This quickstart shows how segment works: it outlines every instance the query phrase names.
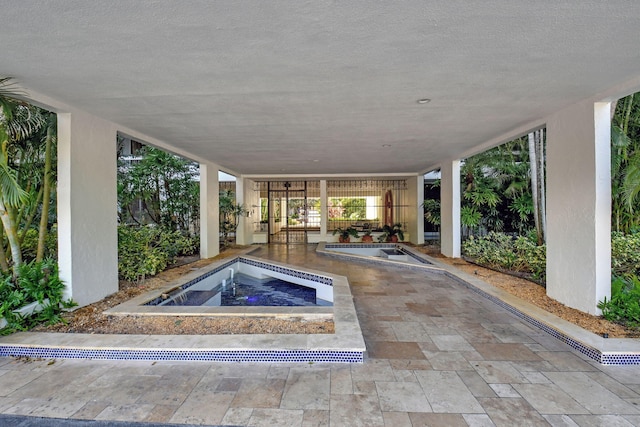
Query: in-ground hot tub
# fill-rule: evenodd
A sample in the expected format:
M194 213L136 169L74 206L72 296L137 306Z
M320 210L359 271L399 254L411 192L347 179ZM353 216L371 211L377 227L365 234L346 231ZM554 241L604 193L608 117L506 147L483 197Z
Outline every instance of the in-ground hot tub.
M428 269L439 273L441 269L432 264L425 255L413 249L409 246L399 243L332 243L320 242L315 251L320 254L352 261L374 264L384 264L386 263L400 267L414 269Z
M224 316L249 316L291 318L297 318L309 320L330 319L334 317L334 311L342 309L334 304L334 293L337 283L331 275L326 275L265 261L247 256L241 256L212 267L201 269L186 276L176 283L137 297L104 312L111 315ZM299 287L299 293L310 291L314 296L304 303L295 295L275 299L295 301L291 304L269 305L260 302L268 299L263 297L268 288L257 291L247 291L237 283L238 279L258 285L271 284L274 293L285 294L276 287L280 284L288 288ZM223 298L232 302L222 305ZM312 299L313 303L307 303Z

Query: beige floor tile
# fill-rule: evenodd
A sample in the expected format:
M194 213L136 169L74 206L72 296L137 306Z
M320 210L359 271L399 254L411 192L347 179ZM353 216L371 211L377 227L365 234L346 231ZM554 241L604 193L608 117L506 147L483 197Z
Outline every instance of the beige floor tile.
M280 408L285 409L304 409L329 410L330 394L330 369L292 368L287 379Z
M462 416L469 427L495 427L495 425L489 416L485 414L463 414Z
M633 424L622 416L618 415L571 415L571 418L581 427L599 427L603 426L612 427L630 427L637 426L637 424Z
M477 362L472 362L473 367L480 376L488 383L507 383L511 384L518 383L527 383L529 382L523 374L513 367L513 366L510 362L502 361L479 361Z
M522 398L480 398L479 400L482 405L491 419L497 427L507 427L520 426L518 427L548 426L549 424L537 411Z
M224 425L243 426L248 424L250 419L253 412L253 408L229 408L222 419L220 423Z
M212 393L195 390L176 411L168 422L175 423L206 424L219 424L227 412L236 393L228 392Z
M384 421L377 397L369 395L332 395L330 406L330 426L367 427L384 427Z
M323 410L309 409L304 411L303 418L302 427L330 427L329 410Z
M82 407L76 412L72 416L72 418L77 419L93 419L97 416L109 405L105 402L93 401L89 401Z
M455 371L417 371L416 375L434 412L443 413L484 413L483 409L471 392Z
M230 406L235 407L270 408L276 408L280 407L282 395L284 390L285 381L280 379L265 379L245 378L236 394Z
M544 374L556 385L563 391L574 399L582 406L593 414L628 414L633 415L640 414L640 411L633 405L625 401L589 377L585 373L575 372L549 372Z
M408 413L404 412L382 412L385 427L412 427L411 420Z
M588 414L589 412L574 399L554 384L514 384L515 390L533 406L540 414Z
M461 414L447 414L425 413L410 413L409 415L413 427L467 427L467 423Z
M301 427L305 413L301 410L271 409L266 409L262 408L260 409L254 409L250 419L248 425L252 427L270 427L274 426L285 427Z
M538 354L531 351L526 345L518 343L502 343L498 344L492 343L475 343L474 346L477 352L481 354L485 360L508 361L537 361L542 359Z
M431 407L419 383L409 382L376 382L376 387L379 400L380 408L383 412L432 412Z
M153 404L126 404L124 405L108 406L94 419L99 420L124 421L133 421L140 422L146 419L152 412L155 407Z

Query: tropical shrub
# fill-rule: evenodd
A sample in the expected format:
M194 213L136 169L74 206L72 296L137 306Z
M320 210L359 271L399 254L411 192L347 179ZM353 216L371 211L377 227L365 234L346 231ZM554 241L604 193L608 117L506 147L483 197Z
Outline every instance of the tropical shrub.
M464 255L471 258L479 264L495 269L529 273L539 281L544 281L546 268L546 247L537 245L532 237L519 236L515 237L504 233L491 232L483 237L470 236L462 245Z
M631 274L636 276L640 276L640 233L628 234L624 234L620 232L613 232L611 242L611 261L612 275L619 276Z
M598 303L598 308L602 310L602 314L605 319L619 323L631 327L640 327L640 280L637 276L629 275L624 276L614 276L612 281L611 292L611 299L602 301Z
M197 228L199 212L199 183L197 178L199 174L197 164L173 154L150 146L144 146L133 159L123 156L119 156L118 163L118 195L119 217L120 223L143 225L152 224L164 228L174 230L191 230ZM134 210L132 206L141 206L141 210Z
M4 334L11 333L17 330L25 330L40 322L50 324L62 322L61 312L65 309L76 305L72 300L63 300L64 284L59 277L57 261L50 259L46 259L42 261L33 261L29 263L24 263L19 266L19 274L16 282L11 274L0 274L0 318L5 318L7 325L0 333ZM42 304L42 310L28 315L22 316L14 311L34 302Z
M22 254L25 261L36 259L40 232L34 228L30 228L23 233L21 246ZM45 239L44 254L45 258L57 259L57 229L55 224L47 234Z
M179 256L190 255L196 253L198 249L198 239L178 231L172 231L153 226L136 227L126 226L118 226L118 271L120 278L131 281L139 281L148 276L152 276L164 270Z

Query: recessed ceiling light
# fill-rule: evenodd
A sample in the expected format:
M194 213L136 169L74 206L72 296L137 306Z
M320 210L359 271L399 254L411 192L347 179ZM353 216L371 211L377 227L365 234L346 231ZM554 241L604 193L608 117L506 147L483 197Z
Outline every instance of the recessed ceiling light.
M431 100L431 99L424 98L422 99L418 99L417 102L419 104L426 104L432 101Z
M315 162L319 162L319 160L318 159L314 159L311 161Z

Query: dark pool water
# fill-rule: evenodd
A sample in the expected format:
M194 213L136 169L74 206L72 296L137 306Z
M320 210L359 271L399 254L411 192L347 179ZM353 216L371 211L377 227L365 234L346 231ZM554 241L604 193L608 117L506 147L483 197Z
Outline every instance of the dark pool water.
M331 303L316 299L316 293L315 289L272 278L259 279L239 273L234 277L235 287L231 284L219 285L210 290L199 290L187 291L181 295L174 297L171 301L167 301L163 306L200 306L204 305L211 306L304 306L331 305Z

